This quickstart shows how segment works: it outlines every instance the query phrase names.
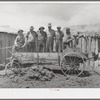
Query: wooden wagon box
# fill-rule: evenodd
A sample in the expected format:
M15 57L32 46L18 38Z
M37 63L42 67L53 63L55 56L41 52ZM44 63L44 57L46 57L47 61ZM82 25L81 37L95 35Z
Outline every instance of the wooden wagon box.
M52 63L50 64L55 63L59 62L58 61L58 53L33 53L29 52L31 53L27 52L23 53L24 52L19 52L15 54L16 56L22 64L33 63L33 64L37 64L38 60L40 64L41 63L47 63L45 64L49 63L48 64Z

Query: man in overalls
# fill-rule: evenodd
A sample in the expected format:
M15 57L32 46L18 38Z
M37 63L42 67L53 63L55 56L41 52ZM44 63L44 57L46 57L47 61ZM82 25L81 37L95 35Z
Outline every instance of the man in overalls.
M62 49L62 46L64 34L61 30L61 29L60 25L58 28L57 26L56 37L56 52L60 51L61 53Z
M38 48L39 52L45 52L46 50L46 45L47 35L45 31L44 30L45 28L44 27L40 27L37 33L38 35Z
M47 37L47 52L53 52L54 47L53 49L54 46L54 42L55 38L56 37L55 32L52 28L52 27L51 23L48 24Z
M34 30L34 27L32 26L31 25L30 30L27 34L28 46L28 51L30 52L33 51L31 52L36 52L37 48L37 34Z

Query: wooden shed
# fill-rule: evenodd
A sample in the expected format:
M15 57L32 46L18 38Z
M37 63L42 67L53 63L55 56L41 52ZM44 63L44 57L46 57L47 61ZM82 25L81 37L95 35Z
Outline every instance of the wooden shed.
M10 57L12 55L7 51L10 50L11 52L12 48L11 46L13 46L14 42L15 39L17 35L15 30L12 30L12 29L8 27L3 27L5 26L1 27L0 25L0 64L6 62L6 58ZM11 48L8 48L9 47Z

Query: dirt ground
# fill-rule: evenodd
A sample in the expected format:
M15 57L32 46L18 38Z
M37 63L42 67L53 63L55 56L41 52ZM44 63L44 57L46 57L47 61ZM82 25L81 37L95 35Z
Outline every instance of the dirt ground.
M61 71L59 70L61 69L53 69L52 72L54 73L55 77L54 77L50 80L41 80L34 78L33 77L33 72L29 70L31 69L29 67L27 68L23 68L22 70L23 74L21 75L16 75L14 76L13 74L9 76L3 75L4 71L5 70L0 71L0 88L99 88L100 86L100 75L92 71L86 71L84 75L79 77L73 76L68 77L63 75Z

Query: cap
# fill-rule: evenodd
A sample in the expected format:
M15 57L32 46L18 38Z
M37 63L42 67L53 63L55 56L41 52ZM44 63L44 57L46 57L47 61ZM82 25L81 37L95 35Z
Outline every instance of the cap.
M42 29L44 30L45 29L42 25L39 29L39 30Z
M52 27L51 23L48 23L48 27Z
M34 29L33 25L32 27L31 25L30 29Z
M20 30L17 31L19 32L17 33L22 32L24 31L20 29Z
M58 25L57 29L61 29L60 25L59 27Z
M66 28L66 30L70 30L70 28Z

